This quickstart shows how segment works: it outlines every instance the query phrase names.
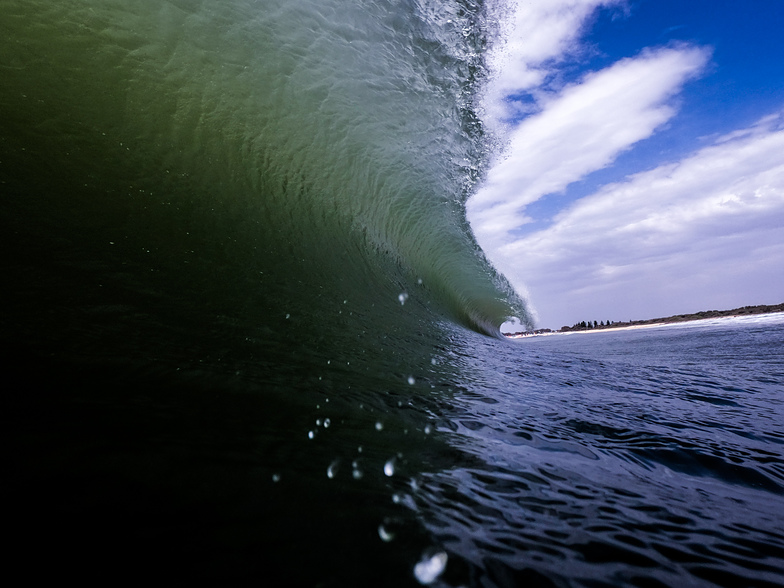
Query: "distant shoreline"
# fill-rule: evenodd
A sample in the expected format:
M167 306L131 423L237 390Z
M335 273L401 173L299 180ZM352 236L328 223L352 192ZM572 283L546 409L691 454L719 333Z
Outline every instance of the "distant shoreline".
M605 325L563 327L559 330L539 329L532 331L504 334L509 338L517 338L541 335L572 333L588 333L614 331L658 327L673 324L713 319L742 317L767 314L772 314L784 312L784 303L774 305L764 305L748 306L722 311L715 310L701 311L697 313L680 315L675 315L668 317L625 322L609 322Z

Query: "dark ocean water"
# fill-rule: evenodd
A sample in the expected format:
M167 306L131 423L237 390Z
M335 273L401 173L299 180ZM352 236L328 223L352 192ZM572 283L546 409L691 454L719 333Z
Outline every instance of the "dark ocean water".
M501 7L466 1L371 1L7 0L0 4L0 354L2 361L3 488L8 569L36 579L77 579L85 584L145 583L324 586L417 585L416 564L424 557L447 565L437 582L452 586L687 585L766 586L784 584L782 323L774 320L509 341L498 338L498 327L511 316L529 323L525 303L487 263L466 222L464 207L498 144L484 129L476 99L486 78L485 51L497 42Z
M425 524L447 547L467 560L478 575L465 584L585 586L780 586L784 581L784 320L783 314L743 319L709 321L651 329L527 338L506 349L495 342L456 350L464 369L463 391L453 396L442 428L451 445L466 453L465 464L422 475L413 499Z

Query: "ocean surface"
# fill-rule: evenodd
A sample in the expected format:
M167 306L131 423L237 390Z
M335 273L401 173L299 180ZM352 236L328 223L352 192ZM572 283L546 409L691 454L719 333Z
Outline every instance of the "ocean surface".
M465 205L504 142L487 130L480 105L489 51L503 44L504 5L471 1L201 0L4 0L0 6L0 364L2 368L3 491L6 569L29 578L109 585L130 579L148 583L302 586L706 586L778 586L784 584L784 322L780 315L626 331L505 340L498 329L510 317L532 324L526 303L486 261L465 218Z

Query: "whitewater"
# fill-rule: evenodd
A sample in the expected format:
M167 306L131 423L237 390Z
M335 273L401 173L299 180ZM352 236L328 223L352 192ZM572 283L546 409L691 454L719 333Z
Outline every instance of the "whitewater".
M490 76L488 54L503 43L505 6L474 1L81 0L6 0L0 7L0 293L3 373L4 472L11 568L40 579L72 577L89 584L131 580L231 585L354 586L378 585L511 586L775 586L784 583L783 324L779 316L696 326L507 341L498 330L510 317L532 325L527 303L486 260L466 219L465 207L503 143L482 120L482 92Z

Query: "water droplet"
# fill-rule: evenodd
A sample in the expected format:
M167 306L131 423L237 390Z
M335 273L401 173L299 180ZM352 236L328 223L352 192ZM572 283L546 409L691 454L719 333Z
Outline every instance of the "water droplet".
M275 483L279 482L281 478L281 475L277 473L276 473L272 475L272 481Z
M352 474L353 478L358 480L362 478L364 474L362 470L359 466L358 462L354 461L352 465Z
M387 477L390 477L394 475L395 471L395 458L392 458L385 463L384 468L384 472Z
M432 431L432 428L429 424L425 426L424 430L425 434L429 435Z
M316 421L316 425L319 426L321 426L321 419L317 419Z
M418 278L417 281L418 284L421 285L423 284L423 282L422 278Z
M310 439L314 439L315 437L315 431L311 430L309 431L308 432L308 438Z
M327 470L327 474L328 478L333 479L337 474L339 467L339 460L334 460L329 466Z
M401 305L404 305L407 300L409 296L406 292L403 292L399 294L398 299Z
M364 447L360 446L359 445L357 449L358 453L362 453L363 449L363 448Z
M288 319L290 318L290 314L286 314L286 317L284 318Z
M408 376L407 381L409 385L414 385L415 383L416 382L414 377L412 376Z
M378 528L378 534L382 541L387 542L391 542L394 538L394 533L393 533L386 529L384 525L380 524Z
M414 574L416 578L421 584L426 585L431 584L442 574L446 567L448 559L447 553L440 551L432 555L424 554L422 559L416 565L414 569Z
M378 420L375 424L375 428L378 432L379 431L383 430L383 423L382 423L379 421Z
M330 426L331 422L332 421L328 418L325 418L324 423L324 428L328 428Z
M431 357L431 363L432 365L436 365L437 364L437 360L434 356L432 359Z
M394 495L393 493L392 499L395 504L397 504L401 503L403 499L402 498L399 494L395 493Z

